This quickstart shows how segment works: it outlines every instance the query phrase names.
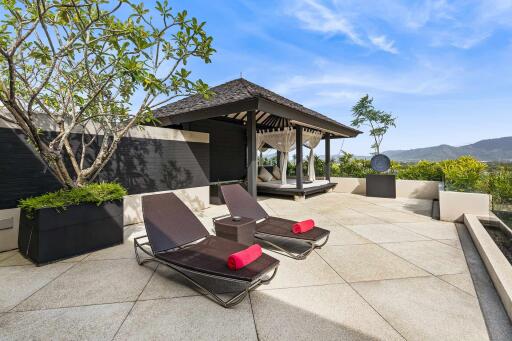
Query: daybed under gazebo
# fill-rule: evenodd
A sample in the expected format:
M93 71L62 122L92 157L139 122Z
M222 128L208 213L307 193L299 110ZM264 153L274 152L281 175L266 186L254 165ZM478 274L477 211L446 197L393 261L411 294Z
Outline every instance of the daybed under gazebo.
M210 183L215 186L236 181L245 182L249 193L254 196L258 194L271 194L293 196L297 199L302 199L308 195L326 191L333 188L335 184L330 182L330 140L334 138L349 138L357 136L361 132L338 122L244 79L240 78L212 88L213 95L209 100L197 95L191 96L156 109L155 115L163 126L186 130L206 132L210 134ZM277 150L279 162L279 174L268 181L262 181L258 175L263 171L257 166L257 152L264 147L269 147ZM317 179L314 170L314 149L323 138L325 145L325 166L323 179ZM296 178L287 178L286 169L289 152L296 151ZM308 173L305 178L302 173L303 153L303 146L309 149Z
M289 153L297 148L297 130L291 127L286 127L281 129L263 130L257 131L256 142L258 151L268 150L270 148L277 150L278 161L276 166L264 166L258 168L257 191L260 194L289 195L299 196L299 197L332 189L336 185L327 179L317 179L314 166L314 148L317 147L322 138L323 133L317 130L307 128L303 128L302 133L302 146L309 149L308 164L308 171L305 178L302 182L302 189L297 189L297 180L295 177L289 178L287 175L287 166Z

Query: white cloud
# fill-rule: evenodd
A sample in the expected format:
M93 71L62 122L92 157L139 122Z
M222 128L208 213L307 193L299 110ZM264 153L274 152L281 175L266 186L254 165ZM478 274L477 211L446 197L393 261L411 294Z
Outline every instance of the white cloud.
M333 10L322 4L316 0L301 0L296 2L296 7L292 10L292 14L303 23L304 27L309 30L332 34L341 34L345 35L354 43L358 45L363 45L364 43L355 31L351 24L341 13L337 13Z
M357 45L367 47L375 47L380 50L395 54L399 51L393 46L394 42L389 40L383 35L370 36L363 30L357 30L350 19L350 14L343 11L338 10L332 6L328 6L318 0L299 0L294 2L292 6L286 9L290 11L289 13L300 21L305 29L326 34L333 35L341 34L348 38L351 42Z
M461 66L448 63L441 60L432 60L428 58L416 58L410 65L402 67L398 70L383 68L377 66L340 64L333 61L326 61L320 66L313 68L307 72L284 77L271 87L276 92L294 99L310 107L321 109L344 104L351 105L359 98L367 93L380 98L396 98L442 96L461 93L465 87L466 73Z
M351 105L367 93L363 91L337 90L325 91L319 90L318 92L314 92L314 96L309 97L305 97L301 100L303 105L314 108L317 107L336 106L342 104L346 104Z
M426 45L437 47L450 46L462 49L469 49L477 46L501 28L512 28L512 0L422 0L413 2L408 0L367 0L363 1L349 0L287 0L286 13L296 18L305 29L332 35L342 35L348 38L354 44L368 48L375 48L390 53L396 54L398 50L393 42L398 40L399 35L415 35L415 41L424 41Z
M393 54L397 54L398 53L398 49L394 46L394 41L390 40L384 35L379 35L381 36L370 36L369 38L372 43L372 44L376 46L382 50Z

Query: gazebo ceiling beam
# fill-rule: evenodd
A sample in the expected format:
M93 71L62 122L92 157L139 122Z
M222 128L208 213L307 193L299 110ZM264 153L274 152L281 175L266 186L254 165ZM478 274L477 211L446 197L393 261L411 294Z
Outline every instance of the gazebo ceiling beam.
M236 116L235 114L234 119L239 119L239 117L244 117L242 116L246 113L244 112L238 112L240 113L236 113Z
M361 132L349 127L344 127L326 118L310 115L292 107L277 103L262 97L255 97L235 102L226 103L211 107L186 112L169 116L159 118L162 126L168 126L211 118L220 117L224 117L233 113L240 113L236 117L236 119L246 120L246 111L269 113L268 117L262 119L258 123L275 126L275 124L286 125L295 124L331 133L331 139L339 137L353 137ZM278 122L274 119L268 119L271 117L280 117L285 120Z
M271 115L268 115L270 116L266 116L268 117L262 121L261 124L267 125L271 125L272 119L275 117Z
M347 127L347 132L342 132L343 128L341 128L336 124L327 120L323 119L319 117L307 116L295 109L267 100L263 98L259 98L258 105L259 110L270 112L277 116L283 117L294 123L320 130L332 132L334 135L344 137L349 137L348 129Z

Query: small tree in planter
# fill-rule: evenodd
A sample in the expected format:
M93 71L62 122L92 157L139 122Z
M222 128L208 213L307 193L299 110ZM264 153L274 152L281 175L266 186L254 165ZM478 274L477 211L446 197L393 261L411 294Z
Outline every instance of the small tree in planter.
M0 102L4 110L0 111L0 118L19 128L65 189L79 188L94 181L114 153L120 140L132 127L153 122L152 109L181 96L195 94L210 95L207 85L200 80L190 81L190 71L185 68L191 57L209 63L214 50L211 45L212 39L204 30L205 23L189 17L186 11L176 12L169 5L167 0L157 1L153 10L146 9L143 4L124 0L113 2L102 0L9 0L0 2L3 19L0 25ZM49 124L56 134L44 133ZM98 135L99 147L94 147ZM78 139L78 145L71 142Z
M371 147L374 151L374 155L380 154L380 146L385 135L390 127L396 127L396 118L390 113L375 109L373 105L373 99L368 95L363 96L352 109L354 119L351 123L352 126L359 128L364 125L370 127L369 134L375 140Z
M370 127L369 134L373 137L374 141L371 147L374 149L374 156L371 161L373 169L379 169L374 166L374 161L378 166L380 159L384 158L380 155L380 147L384 136L391 127L395 127L395 123L396 119L389 113L376 109L373 105L373 99L367 94L361 98L358 102L352 109L354 120L351 122L352 126L359 128L363 125ZM394 198L396 197L396 180L394 175L378 175L366 174L366 192L367 196Z

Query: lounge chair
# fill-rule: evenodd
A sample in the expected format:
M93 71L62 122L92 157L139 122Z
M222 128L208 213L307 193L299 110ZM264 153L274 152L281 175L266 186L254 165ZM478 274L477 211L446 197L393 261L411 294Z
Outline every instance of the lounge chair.
M296 221L269 216L263 208L243 187L237 184L227 185L221 187L222 194L231 216L237 216L250 218L256 220L256 231L254 237L263 242L270 245L279 252L295 259L305 259L315 248L320 248L326 244L329 237L330 231L316 227L304 233L296 234L292 233L292 226ZM302 252L295 252L286 247L278 245L269 239L302 242L309 245L308 249Z
M215 236L210 235L201 222L179 198L173 193L146 195L142 199L142 209L147 236L135 238L134 243L136 259L139 265L152 261L168 266L180 274L199 288L199 291L213 299L217 303L226 308L233 306L241 302L248 293L262 284L268 283L275 275L279 264L278 260L265 254L245 267L236 271L230 270L227 265L227 259L232 254L248 247L245 245ZM189 274L194 274L240 284L244 289L227 300L223 300L215 293L193 279ZM139 250L149 257L141 257Z

